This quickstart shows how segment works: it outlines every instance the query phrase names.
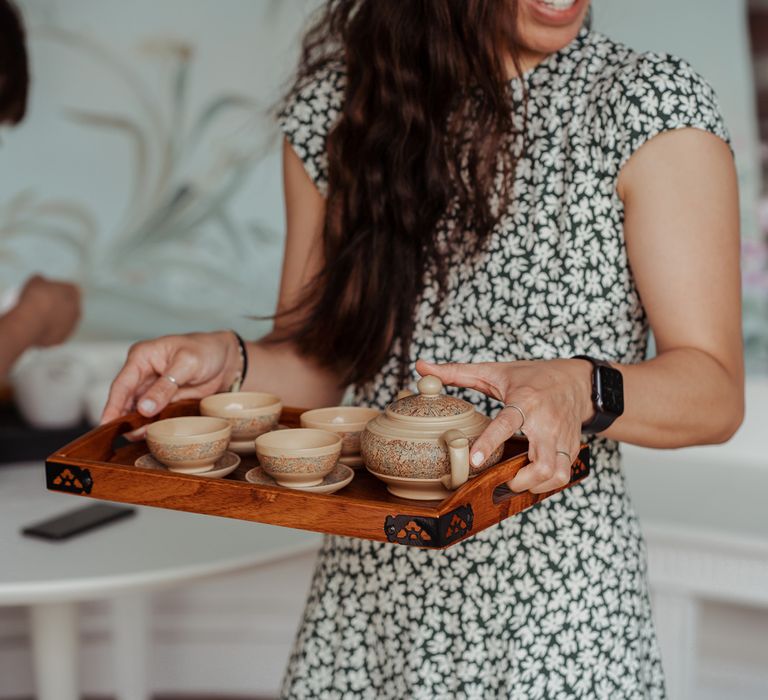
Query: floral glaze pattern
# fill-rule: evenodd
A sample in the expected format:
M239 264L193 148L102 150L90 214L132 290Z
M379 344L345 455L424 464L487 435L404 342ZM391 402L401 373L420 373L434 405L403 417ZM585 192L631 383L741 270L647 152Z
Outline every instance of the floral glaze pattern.
M325 475L332 471L338 460L338 454L308 457L292 457L294 456L283 457L260 455L259 460L260 465L269 473L286 474L298 474Z
M370 470L377 473L408 478L438 479L451 473L450 460L445 448L439 441L417 440L412 441L382 437L368 430L362 438L362 449L366 466ZM479 467L470 466L470 475L475 475L499 461L504 447L500 447ZM478 436L469 437L470 446Z
M349 455L353 455L359 453L361 448L361 431L354 431L352 432L342 432L338 433L342 439L342 455L348 456Z
M263 416L252 418L245 417L241 418L229 417L224 418L232 425L232 440L239 441L254 439L260 435L275 429L278 425L279 411L273 415L269 416Z
M431 397L426 401L420 396L409 396L399 400L393 412L398 415L410 417L438 417L459 416L466 412L466 407L459 404L454 398L444 395Z
M182 445L170 445L153 440L148 436L146 441L153 455L158 459L165 462L208 460L215 461L226 451L229 442L228 438L207 442Z

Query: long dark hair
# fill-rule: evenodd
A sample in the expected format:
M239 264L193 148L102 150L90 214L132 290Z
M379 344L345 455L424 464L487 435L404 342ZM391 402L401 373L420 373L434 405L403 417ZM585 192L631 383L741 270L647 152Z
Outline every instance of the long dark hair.
M449 212L458 219L455 235L474 252L489 235L510 195L515 156L509 145L513 131L510 87L506 62L509 56L519 71L516 30L517 0L329 0L304 39L298 74L289 95L311 82L321 69L337 63L346 79L342 113L327 139L329 185L323 239L324 267L305 289L302 300L289 314L300 312L284 334L304 354L337 371L345 384L369 381L383 365L395 342L400 341L400 380L408 373L408 352L414 329L415 306L423 293L425 272L430 262L442 294L447 276L446 258L437 242L436 230L441 218Z
M21 121L26 111L29 80L29 72L24 30L19 11L9 0L0 0L0 124L7 123L15 124Z

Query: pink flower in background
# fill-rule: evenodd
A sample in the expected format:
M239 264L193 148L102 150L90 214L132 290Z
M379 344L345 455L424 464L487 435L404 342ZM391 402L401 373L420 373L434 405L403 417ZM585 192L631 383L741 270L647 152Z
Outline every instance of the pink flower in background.
M768 293L768 242L764 241L744 239L741 247L742 261L742 277L745 294L754 293Z
M762 199L758 207L758 215L759 229L763 235L762 239L743 239L741 248L743 285L745 296L756 295L765 298L768 293L768 199Z

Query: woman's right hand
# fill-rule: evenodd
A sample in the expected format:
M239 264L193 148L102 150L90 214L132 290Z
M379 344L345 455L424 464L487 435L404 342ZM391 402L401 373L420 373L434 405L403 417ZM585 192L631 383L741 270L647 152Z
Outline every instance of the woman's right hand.
M172 401L190 398L200 398L224 390L232 384L241 368L241 359L238 341L231 331L166 336L137 343L129 350L125 364L112 383L108 400L101 418L102 425L134 410L148 417L156 415Z
M29 347L47 347L63 343L76 328L81 312L80 290L76 285L45 278L36 274L28 280L22 290L15 311L24 321L25 327L30 329L31 335L27 338Z

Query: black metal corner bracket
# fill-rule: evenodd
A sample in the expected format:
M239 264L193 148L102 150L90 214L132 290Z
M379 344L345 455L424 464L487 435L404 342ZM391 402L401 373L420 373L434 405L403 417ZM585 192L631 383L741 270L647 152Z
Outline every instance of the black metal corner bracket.
M571 468L571 483L578 481L590 474L591 460L591 454L589 446L586 446L581 449L576 459Z
M405 515L388 515L385 521L384 530L388 541L406 545L435 548L441 548L461 539L471 532L473 521L473 512L470 503L455 509L437 518L432 517Z
M93 484L93 480L88 469L73 466L50 462L46 462L46 485L49 490L58 491L80 495L81 493L90 494Z

